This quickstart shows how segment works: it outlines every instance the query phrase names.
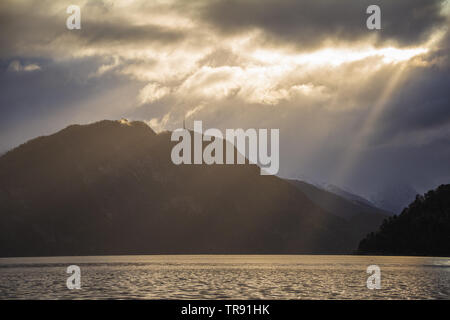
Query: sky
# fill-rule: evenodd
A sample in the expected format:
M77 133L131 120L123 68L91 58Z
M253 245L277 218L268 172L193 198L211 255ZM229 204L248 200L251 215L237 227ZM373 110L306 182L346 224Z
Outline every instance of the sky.
M203 128L276 128L280 130L280 176L337 184L367 197L388 185L406 185L422 192L450 181L450 142L449 61L450 39L449 31L450 1L421 0L371 1L361 0L230 0L141 0L95 1L1 0L0 8L0 154L34 137L53 133L71 124L125 118L144 121L157 132L180 128L185 117L188 128L196 120L203 120ZM376 3L381 9L381 30L368 30L366 7ZM66 26L68 5L78 5L81 9L81 30L68 30Z

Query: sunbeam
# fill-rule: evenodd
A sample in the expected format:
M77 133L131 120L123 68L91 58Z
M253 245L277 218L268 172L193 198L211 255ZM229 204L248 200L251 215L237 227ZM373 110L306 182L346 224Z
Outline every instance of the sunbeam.
M389 105L390 100L395 90L399 85L407 65L403 63L391 77L381 93L378 99L370 109L369 113L361 127L361 130L355 134L354 138L349 142L347 152L344 153L344 157L339 164L331 180L337 183L343 183L350 173L350 171L360 156L360 151L363 147L367 147L366 145L375 131L378 120Z

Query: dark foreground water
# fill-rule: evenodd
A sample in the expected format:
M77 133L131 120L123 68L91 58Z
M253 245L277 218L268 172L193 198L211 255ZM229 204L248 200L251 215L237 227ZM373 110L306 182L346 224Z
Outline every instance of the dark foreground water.
M0 259L0 299L450 299L450 258L397 257L292 255L173 255L169 256L109 256L87 257L19 258ZM69 290L66 285L66 280L70 275L66 273L67 266L77 264L81 269L81 290ZM366 270L369 265L378 265L381 269L381 290L368 290L366 283L368 276Z

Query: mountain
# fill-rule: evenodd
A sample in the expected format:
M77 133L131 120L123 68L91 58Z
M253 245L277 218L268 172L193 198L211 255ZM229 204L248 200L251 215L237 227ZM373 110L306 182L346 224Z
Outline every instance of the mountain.
M364 207L371 207L377 209L379 208L375 205L375 204L363 197L350 192L343 189L335 185L331 184L327 184L321 188L325 189L325 190L335 194L348 200L356 204L362 205ZM383 210L385 212L382 214L389 214L391 213Z
M380 209L375 204L363 197L354 193L348 191L340 187L333 184L327 182L319 181L308 176L300 174L295 180L302 181L325 191L327 191L337 195L338 196L346 199L357 204L362 204L363 206L367 206L372 207L376 209ZM381 210L388 214L392 214L390 212Z
M384 221L379 230L370 234L360 242L358 252L362 254L407 255L428 256L450 256L450 184L440 186L435 190L430 191L422 196L418 195L414 201L397 216L390 217Z
M373 203L378 207L390 212L397 214L399 214L407 205L413 201L418 193L415 189L408 185L403 183L399 183L393 184L384 185L378 188L380 191L371 195L369 200Z
M0 158L0 256L105 255L109 254L232 253L348 253L355 249L361 236L352 223L319 207L297 188L275 176L262 176L257 165L173 165L170 155L175 142L170 142L170 132L156 133L143 122L111 121L106 120L88 125L72 125L52 135L34 139L8 152Z
M344 219L353 225L354 229L357 230L362 237L368 233L375 230L380 226L382 222L390 213L377 208L363 201L357 200L359 198L354 198L354 200L349 200L334 193L324 190L306 182L297 180L286 180L296 187L318 206L324 210L339 217Z

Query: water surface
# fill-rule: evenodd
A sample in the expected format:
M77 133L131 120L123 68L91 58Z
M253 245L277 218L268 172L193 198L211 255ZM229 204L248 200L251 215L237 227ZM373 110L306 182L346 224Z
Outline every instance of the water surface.
M149 255L147 256L100 256L78 257L14 258L0 258L0 299L450 299L450 258L310 255ZM66 286L67 275L66 268L74 263L81 268L81 290L69 290ZM368 290L366 284L367 278L366 267L375 264L381 268L381 290Z

